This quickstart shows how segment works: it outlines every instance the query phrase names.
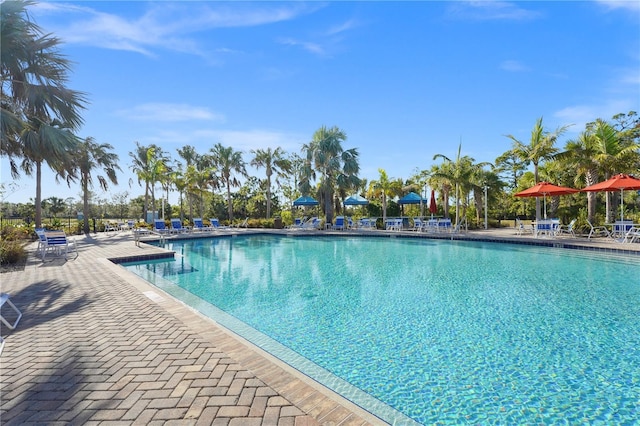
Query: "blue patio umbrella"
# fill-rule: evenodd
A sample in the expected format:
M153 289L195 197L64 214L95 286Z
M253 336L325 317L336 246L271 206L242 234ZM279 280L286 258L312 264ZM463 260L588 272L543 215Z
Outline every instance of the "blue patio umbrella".
M369 201L365 198L357 194L355 194L345 199L344 204L346 206L359 206L368 205Z
M419 195L414 192L411 192L406 195L398 200L399 205L400 204L417 204L426 203L427 201L428 200L424 199Z
M309 196L301 196L293 202L294 207L295 206L315 206L319 205L319 202L313 198Z

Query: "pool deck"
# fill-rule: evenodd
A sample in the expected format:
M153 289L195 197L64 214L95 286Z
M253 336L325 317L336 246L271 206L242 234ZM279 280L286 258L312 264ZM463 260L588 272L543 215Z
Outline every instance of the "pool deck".
M113 425L136 424L205 425L376 425L384 422L283 363L226 329L113 263L109 259L165 255L168 251L146 244L135 244L131 231L75 237L79 255L71 254L69 261L60 256L43 262L35 256L35 243L29 247L30 253L25 270L0 274L1 291L10 294L13 302L24 314L15 331L2 325L1 331L6 343L0 359L0 422L4 425L47 424L96 424ZM529 235L520 236L511 228L467 232L459 235L437 234L436 237L473 239L563 246L568 248L610 251L622 250L632 255L640 255L640 244L621 244L607 238L574 238L536 239ZM358 232L273 230L265 232L297 234L359 234ZM414 232L361 231L364 235L389 236L425 236ZM265 230L216 231L207 235L260 232ZM2 312L9 320L13 318L5 305Z

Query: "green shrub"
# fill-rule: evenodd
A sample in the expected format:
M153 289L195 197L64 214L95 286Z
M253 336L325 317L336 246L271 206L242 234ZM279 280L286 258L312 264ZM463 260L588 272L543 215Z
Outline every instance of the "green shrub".
M4 265L15 264L26 258L26 252L24 247L24 243L20 240L8 240L2 239L0 242L0 265Z

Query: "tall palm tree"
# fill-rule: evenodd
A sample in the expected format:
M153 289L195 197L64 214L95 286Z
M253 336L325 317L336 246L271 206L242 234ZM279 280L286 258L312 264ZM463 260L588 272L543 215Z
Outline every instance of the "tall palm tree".
M71 132L82 124L80 112L86 102L85 95L81 92L70 90L65 85L71 63L57 50L61 40L44 33L28 14L27 7L35 4L30 1L3 2L0 9L1 77L0 121L1 125L0 155L8 155L13 178L19 177L18 159L22 159L21 169L29 174L36 169L36 226L41 226L41 166L44 161L55 171L64 176L65 170L69 165L69 152L74 150L77 140Z
M346 150L341 145L346 139L346 133L336 126L329 128L323 126L314 133L311 142L303 145L302 150L305 161L302 171L300 189L303 195L309 194L311 190L311 181L319 177L320 189L324 203L324 209L327 223L331 223L333 218L333 198L334 190L338 181L351 179L358 176L359 171L358 150L354 148Z
M543 124L543 119L541 116L536 122L531 132L531 138L528 144L523 143L512 135L507 135L513 142L513 153L525 162L525 164L533 164L534 168L534 176L536 185L539 182L538 169L540 162L550 158L559 151L555 146L558 137L565 133L569 126L564 126L557 128L554 132L550 132L544 129ZM539 220L541 216L540 200L536 196L536 219Z
M80 143L79 148L75 155L75 163L80 180L83 197L83 213L84 219L83 226L83 230L86 235L90 232L89 223L89 195L92 186L95 178L103 191L107 191L110 182L117 186L117 176L116 172L121 170L118 164L118 155L112 152L113 146L107 143L101 144L97 143L93 137L87 137L84 141ZM94 175L97 170L102 170L105 175Z
M50 168L63 178L72 173L73 153L77 149L78 139L69 129L56 120L48 124L32 116L28 121L24 122L19 135L20 147L22 159L20 167L28 176L35 173L36 181L35 214L35 227L41 227L42 211L42 166L45 162Z
M135 144L135 150L128 153L132 161L130 168L136 175L138 179L138 184L144 183L145 191L144 200L143 215L146 221L149 203L150 182L144 177L149 174L148 151L150 148L155 147L155 145L145 146L136 141Z
M466 216L466 206L467 208L466 198L473 187L473 178L479 173L482 168L491 164L487 162L475 163L474 159L468 156L461 156L461 145L460 143L455 161L452 160L442 154L437 154L432 158L435 160L439 158L444 160L448 167L443 167L441 171L432 173L432 177L438 177L449 182L450 185L455 186L456 208L456 227L459 227L461 223L460 216L460 200L466 200L463 204L463 212L462 216Z
M402 181L398 179L393 179L389 178L387 173L384 169L380 168L378 170L379 174L379 178L370 182L368 196L373 197L381 197L383 214L383 223L385 223L387 214L387 202L388 196L392 196L399 195L402 190Z
M266 176L266 188L267 192L266 201L266 218L269 219L271 211L271 177L274 172L276 173L276 179L286 173L291 173L291 163L285 155L285 151L280 147L278 147L274 150L267 148L266 150L260 149L250 151L255 155L250 164L257 168L265 168Z
M210 151L213 165L219 172L221 181L226 187L229 220L233 222L233 207L231 193L231 187L239 187L241 183L234 175L234 172L244 177L247 177L246 165L242 157L242 151L234 151L233 147L225 147L218 142Z

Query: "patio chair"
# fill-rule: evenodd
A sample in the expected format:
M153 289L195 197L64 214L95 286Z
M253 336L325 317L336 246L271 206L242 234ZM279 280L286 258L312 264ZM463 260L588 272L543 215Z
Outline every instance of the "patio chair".
M438 232L443 232L448 233L452 232L452 223L450 218L443 218L438 220L437 224L438 228Z
M14 330L18 324L22 316L21 312L13 303L10 299L10 295L6 293L0 293L0 319L10 330ZM5 315L1 313L1 309L5 304L13 310L17 316L13 323L9 321L5 317ZM4 339L0 335L0 354L1 354L5 343Z
M587 223L590 228L590 233L589 231L588 239L592 239L590 238L595 237L602 236L611 237L611 234L608 229L604 226L595 226L588 220L587 219Z
M194 218L193 220L194 224L193 229L195 231L210 231L214 229L212 226L205 226L202 218Z
M336 219L336 221L334 225L332 225L331 229L336 230L345 230L345 223L344 216L337 216Z
M216 230L227 229L228 227L224 225L220 224L219 219L217 218L210 218L210 225L212 229Z
M522 235L528 233L534 234L534 230L533 226L526 226L520 219L516 218L516 230L518 235Z
M306 222L307 218L305 215L304 217L300 218L296 218L294 219L294 223L287 228L291 229L301 229L303 224Z
M559 226L556 231L556 235L560 236L561 235L567 234L575 238L575 234L574 227L577 220L578 219L574 219L567 225L559 225Z
M67 237L64 231L47 231L44 233L46 240L42 254L42 259L44 263L47 252L48 253L53 253L61 255L64 251L65 260L68 259L68 254L71 248L76 252L76 259L78 255L77 247L74 240Z
M165 234L169 233L169 229L166 228L166 225L164 220L160 219L155 219L154 222L154 226L153 230L156 232L161 234Z
M415 217L413 220L413 226L412 230L417 231L422 231L424 227L424 222L421 218Z
M633 227L629 228L624 237L620 242L625 243L627 243L640 242L640 226L631 226Z
M246 217L243 221L234 226L236 228L248 228L248 221L249 217Z
M186 227L182 225L182 221L178 218L174 218L170 219L171 226L170 233L178 233L176 234L189 232L189 228Z

